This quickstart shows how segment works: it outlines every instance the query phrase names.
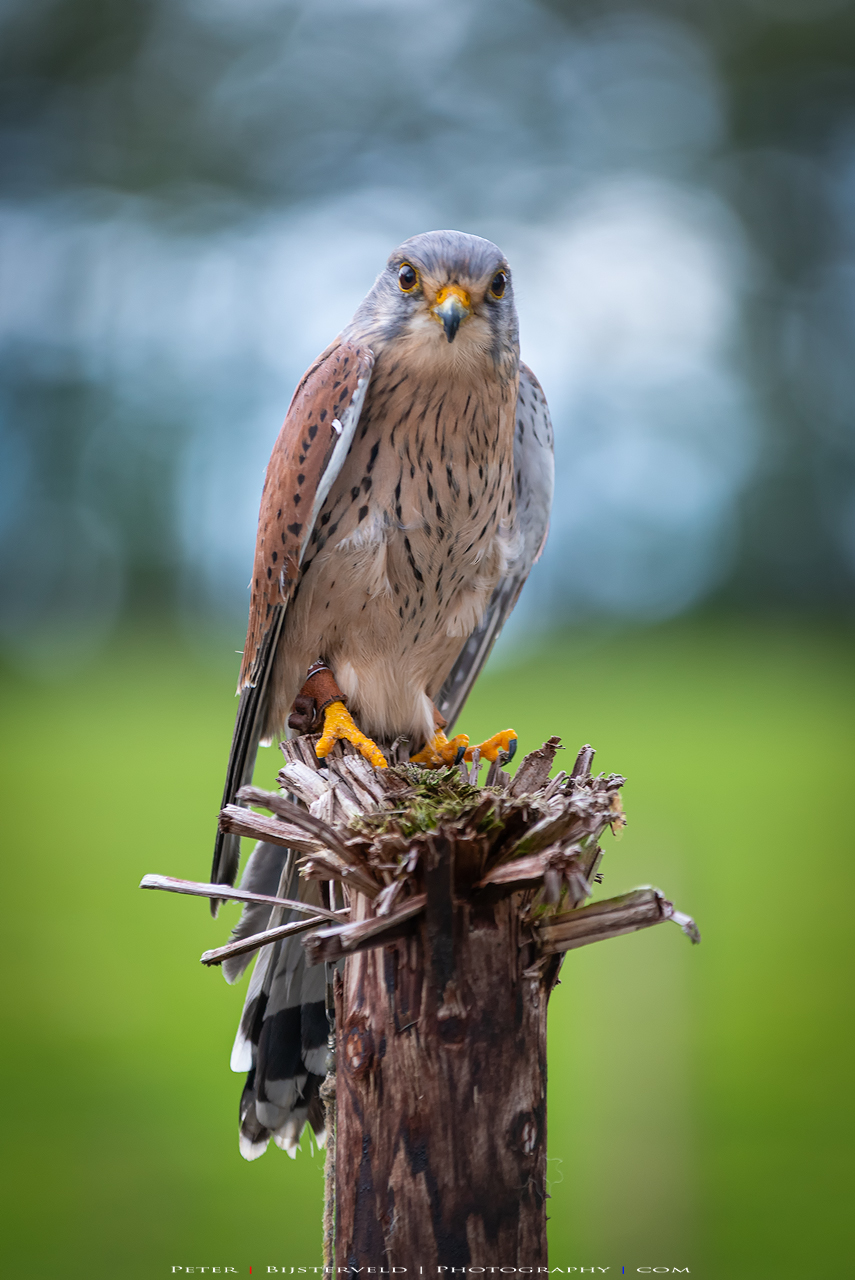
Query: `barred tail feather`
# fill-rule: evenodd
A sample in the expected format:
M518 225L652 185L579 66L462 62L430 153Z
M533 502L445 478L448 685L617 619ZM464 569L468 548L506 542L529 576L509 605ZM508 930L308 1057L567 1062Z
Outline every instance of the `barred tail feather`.
M259 842L250 856L240 881L240 888L254 893L276 896L281 892L287 897L296 887L292 884L280 886L280 881L287 857L287 850L280 846ZM263 931L270 926L271 908L269 904L246 903L240 917L230 936L230 941L238 941ZM243 974L253 959L253 953L247 953L225 960L222 966L223 975L229 984L234 984Z
M231 1059L232 1070L248 1072L240 1106L240 1151L251 1161L264 1153L272 1136L279 1147L294 1157L305 1125L310 1123L319 1142L324 1134L324 1114L318 1091L324 1078L328 1030L325 1006L325 966L308 966L298 937L271 944L260 951L250 981ZM251 854L241 886L292 898L298 891L303 900L320 902L322 894L319 883L300 884L296 869L286 861L281 848L261 842ZM246 908L234 933L242 937L263 927L289 921L295 913L263 907L257 916L258 904Z

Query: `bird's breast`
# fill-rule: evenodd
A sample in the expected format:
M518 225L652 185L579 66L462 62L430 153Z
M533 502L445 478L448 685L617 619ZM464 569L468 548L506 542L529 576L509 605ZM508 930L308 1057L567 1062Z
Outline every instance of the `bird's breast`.
M289 632L306 647L353 673L353 687L370 691L372 712L384 701L388 688L436 691L465 639L475 629L513 550L514 506L513 439L516 384L495 378L488 386L455 385L441 379L416 381L392 362L376 371L348 457L320 512L305 555L300 590L290 609Z
M316 557L338 554L366 579L364 586L368 597L377 595L378 561L384 560L393 594L395 583L431 587L443 600L482 570L493 541L505 539L514 516L513 439L516 381L497 377L479 382L409 377L405 367L393 361L379 362L351 450L321 512L308 549L304 572Z

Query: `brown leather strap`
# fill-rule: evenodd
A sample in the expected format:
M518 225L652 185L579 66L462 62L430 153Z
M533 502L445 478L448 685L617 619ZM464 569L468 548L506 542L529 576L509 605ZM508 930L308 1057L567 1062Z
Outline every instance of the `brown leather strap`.
M323 725L323 711L333 702L340 701L346 704L347 699L338 686L332 671L322 660L317 660L310 668L305 682L295 700L293 708L288 720L289 727L302 734L320 730Z

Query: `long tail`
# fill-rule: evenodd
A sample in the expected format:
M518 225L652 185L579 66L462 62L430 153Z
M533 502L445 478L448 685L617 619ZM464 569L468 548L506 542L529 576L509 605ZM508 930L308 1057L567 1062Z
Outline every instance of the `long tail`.
M232 1070L248 1073L240 1104L240 1151L250 1161L263 1154L272 1136L277 1145L295 1157L304 1125L311 1124L319 1145L324 1141L324 1113L317 1091L324 1078L328 1028L325 1009L325 965L308 967L299 937L268 944L257 956L232 1054ZM259 843L247 863L241 886L259 892L323 901L318 882L301 883L294 861L281 846ZM277 908L246 906L232 938L243 937L294 918L294 913ZM244 956L224 964L224 975L229 982L235 982L252 957Z

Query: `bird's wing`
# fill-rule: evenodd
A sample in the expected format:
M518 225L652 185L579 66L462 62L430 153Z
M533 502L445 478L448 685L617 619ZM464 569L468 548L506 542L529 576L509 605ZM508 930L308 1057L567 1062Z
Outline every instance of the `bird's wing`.
M514 457L517 518L521 539L521 550L494 591L482 621L465 643L435 702L438 709L452 727L503 626L511 612L533 565L541 554L547 537L554 483L553 431L546 399L537 379L527 366L521 362L515 428Z
M249 624L238 686L240 697L223 795L223 806L233 803L237 790L251 781L257 750L264 724L269 678L286 610L299 582L303 557L322 506L349 452L367 390L375 357L369 349L349 342L335 341L309 369L296 390L268 464L261 503L252 580ZM233 884L239 863L240 837L218 833L210 882ZM212 899L212 911L215 915L219 904Z

